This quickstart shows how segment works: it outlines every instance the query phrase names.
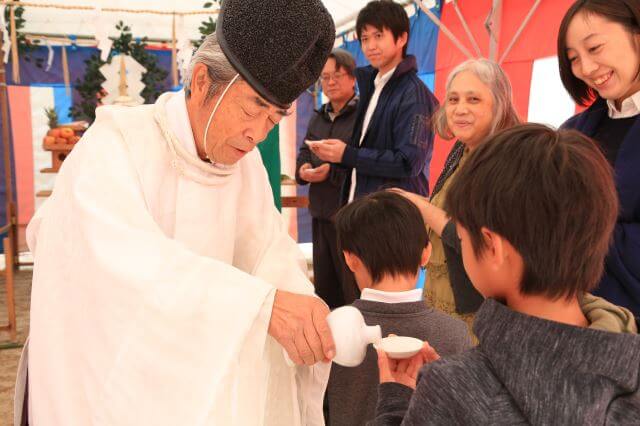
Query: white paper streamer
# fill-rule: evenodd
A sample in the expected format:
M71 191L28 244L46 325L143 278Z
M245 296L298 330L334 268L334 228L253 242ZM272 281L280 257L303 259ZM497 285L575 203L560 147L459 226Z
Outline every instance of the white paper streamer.
M47 38L46 42L46 46L48 50L47 64L46 65L45 71L48 72L50 71L53 62L54 56L54 50L51 45L50 41Z
M145 68L129 55L124 55L126 72L127 96L131 98L132 102L139 105L144 103L144 98L140 95L146 86L142 81L142 75L146 72ZM121 60L121 55L117 55L112 57L111 63L103 65L99 70L107 80L102 84L102 88L107 92L107 95L101 99L102 103L106 105L113 104L120 95L119 90L120 82Z

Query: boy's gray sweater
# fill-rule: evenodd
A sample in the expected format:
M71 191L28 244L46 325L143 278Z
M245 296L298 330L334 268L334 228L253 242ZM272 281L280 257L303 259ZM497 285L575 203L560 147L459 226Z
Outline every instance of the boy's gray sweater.
M633 334L612 333L589 328L574 327L517 313L489 298L480 308L474 324L474 330L479 340L479 346L459 355L445 358L423 367L415 392L405 386L393 383L384 383L379 386L379 397L375 425L449 425L454 424L477 425L636 425L640 424L640 397L639 388L640 358L640 336Z
M450 355L462 352L471 346L471 339L464 323L428 306L422 301L402 303L384 303L358 299L352 305L361 311L367 325L381 325L383 337L389 334L414 337L427 341L442 355ZM359 367L349 368L333 364L327 391L329 410L328 424L332 426L352 426L363 425L374 418L377 398L377 389L379 380L376 351L370 344L364 362Z

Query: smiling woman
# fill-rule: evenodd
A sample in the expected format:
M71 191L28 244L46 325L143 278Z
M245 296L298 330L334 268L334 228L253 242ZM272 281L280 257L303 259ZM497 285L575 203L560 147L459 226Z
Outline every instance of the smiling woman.
M506 75L497 64L485 59L478 59L464 62L453 70L447 80L445 101L434 117L434 126L437 133L445 139L458 139L448 157L443 171L435 185L430 201L421 197L406 194L420 209L429 231L429 238L432 243L433 249L427 268L427 278L424 291L425 297L430 304L452 315L462 318L470 328L475 312L483 299L474 288L465 272L461 255L460 242L456 234L455 226L443 208L449 187L455 179L456 174L465 162L471 152L483 143L486 137L495 132L518 124L519 120L512 103L511 85Z
M613 168L616 179L616 186L621 206L619 219L613 233L613 243L606 260L605 272L595 293L616 304L629 308L636 316L640 315L640 212L640 176L637 172L640 161L640 78L640 0L578 0L566 13L561 24L558 39L558 52L560 73L564 86L576 102L585 106L594 101L587 110L569 120L564 127L577 129L596 140Z
M640 16L640 1L579 1L567 12L561 26L558 41L558 48L561 78L570 93L580 104L585 105L596 96L612 101L619 109L623 100L640 90L640 81L637 76L640 69L640 28L634 15Z

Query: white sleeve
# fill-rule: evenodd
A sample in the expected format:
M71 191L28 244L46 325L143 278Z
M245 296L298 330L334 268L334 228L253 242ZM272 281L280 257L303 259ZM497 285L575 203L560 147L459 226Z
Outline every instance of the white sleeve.
M260 175L250 180L260 186L254 190L255 196L245 200L246 206L240 209L238 213L243 221L243 232L239 241L239 252L249 256L249 259L258 259L256 263L249 268L253 274L273 284L276 288L300 294L314 295L314 288L307 276L307 268L305 259L297 244L290 236L280 213L274 206L271 188L262 161L257 157L251 170ZM325 390L328 382L331 364L319 363L311 367L305 366L296 366L296 390L301 424L312 426L324 425L323 404ZM259 235L264 239L261 243L257 243Z
M270 283L279 289L301 294L314 295L314 288L307 276L307 268L305 259L297 244L290 235L281 215L274 205L272 192L265 169L258 152L252 152L250 166L249 175L244 184L250 196L244 197L238 210L240 232L236 241L237 247L234 259L235 264L243 265L242 269L251 271L252 275L259 277Z

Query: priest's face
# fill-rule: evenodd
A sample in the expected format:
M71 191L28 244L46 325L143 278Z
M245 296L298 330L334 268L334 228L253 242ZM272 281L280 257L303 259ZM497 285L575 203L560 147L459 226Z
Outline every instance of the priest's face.
M204 137L205 129L210 116L223 90L212 99L206 99L206 93L208 85L200 90L193 91L193 85L198 86L197 81L192 84L192 91L187 106L199 156L226 165L231 165L237 162L260 143L287 112L270 104L260 96L245 81L239 80L232 84L222 100L210 124L205 144ZM198 71L194 69L194 75Z

